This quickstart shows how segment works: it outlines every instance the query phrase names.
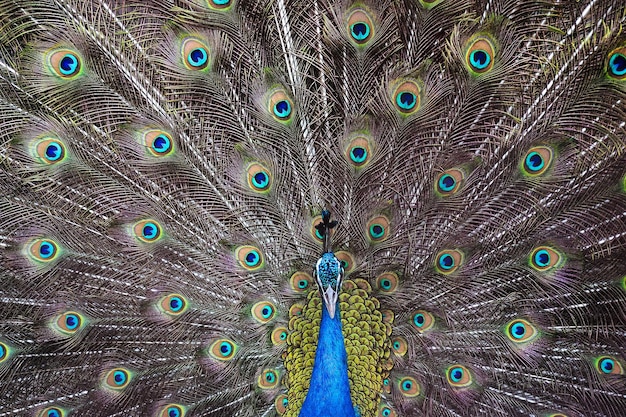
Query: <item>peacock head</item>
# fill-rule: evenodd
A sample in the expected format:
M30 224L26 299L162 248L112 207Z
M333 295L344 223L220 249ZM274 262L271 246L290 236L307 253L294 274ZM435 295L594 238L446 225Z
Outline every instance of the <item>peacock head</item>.
M330 230L336 226L339 222L330 220L330 212L325 209L322 213L322 222L315 226L324 239L324 250L322 255L317 262L314 274L317 282L326 308L331 318L334 318L339 292L344 274L344 270L341 263L331 250L330 235Z

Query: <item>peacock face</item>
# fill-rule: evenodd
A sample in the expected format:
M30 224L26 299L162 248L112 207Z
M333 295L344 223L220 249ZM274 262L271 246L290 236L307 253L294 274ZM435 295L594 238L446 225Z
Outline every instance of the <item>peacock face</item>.
M326 308L331 318L335 318L334 317L339 291L344 274L344 270L338 258L331 252L325 252L316 263L315 276Z

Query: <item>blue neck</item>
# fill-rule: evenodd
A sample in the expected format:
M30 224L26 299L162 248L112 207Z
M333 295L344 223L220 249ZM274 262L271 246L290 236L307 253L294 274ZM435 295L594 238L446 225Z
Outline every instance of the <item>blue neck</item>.
M345 348L339 309L335 312L335 316L332 320L325 307L322 305L322 316L318 341L310 385L308 392L298 417L325 417L330 416L357 417L350 396L347 363L347 356Z

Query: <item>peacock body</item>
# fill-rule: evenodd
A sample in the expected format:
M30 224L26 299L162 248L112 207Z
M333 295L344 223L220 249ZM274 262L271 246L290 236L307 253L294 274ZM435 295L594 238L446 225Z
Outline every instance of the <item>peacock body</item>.
M0 0L0 416L301 416L626 416L626 11L619 0L544 1L462 0L329 1L325 0Z

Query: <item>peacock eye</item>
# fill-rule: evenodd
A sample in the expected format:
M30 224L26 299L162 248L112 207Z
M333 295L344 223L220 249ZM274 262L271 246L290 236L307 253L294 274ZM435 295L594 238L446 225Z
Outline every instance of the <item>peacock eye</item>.
M431 329L435 322L434 317L430 313L423 310L418 310L413 313L412 323L419 332L422 333Z
M263 258L259 249L253 246L246 245L237 248L235 252L236 257L238 260L240 265L244 268L251 271L259 269L263 266L264 263Z
M543 272L559 267L563 263L562 256L556 249L548 246L539 246L532 251L530 257L530 266L539 271Z
M144 135L144 144L152 156L159 157L163 157L171 154L174 147L172 138L170 134L162 130L149 130Z
M231 5L231 0L207 0L207 3L210 8L217 10L224 10L228 9Z
M161 299L159 305L159 309L164 313L171 316L178 316L185 312L188 306L188 303L185 297L179 294L169 294Z
M180 405L176 404L169 404L165 406L162 409L161 414L160 412L159 417L184 417L185 413L185 409Z
M466 63L472 74L481 74L489 71L493 68L494 50L493 44L487 37L478 37L468 43L466 54Z
M387 217L381 215L373 218L367 223L368 236L372 242L381 242L385 240L389 237L389 229L390 223Z
M372 20L368 13L363 9L357 8L349 15L348 22L348 31L351 39L358 45L363 45L370 41L373 37L374 29Z
M44 138L36 143L34 147L34 156L36 160L42 163L50 165L55 164L64 160L66 155L66 151L64 143L56 138Z
M270 172L266 168L261 165L257 163L252 163L247 169L248 186L254 191L261 192L265 192L269 190L272 178Z
M395 108L403 115L410 115L419 109L420 105L420 88L415 81L404 81L397 86L393 91L392 97Z
M8 346L5 344L1 342L0 343L0 363L1 363L7 360L9 356L10 351Z
M81 59L77 53L68 49L59 49L49 52L48 57L48 63L54 74L65 79L70 79L75 77L81 73Z
M471 374L467 368L461 365L455 365L448 368L446 375L448 381L450 385L456 388L460 388L469 386L472 382Z
M284 344L288 336L288 329L284 327L280 326L282 327L277 327L272 331L271 336L271 340L273 345L279 345Z
M260 373L258 380L258 386L263 389L270 389L275 388L278 384L278 376L277 372L273 369L265 369Z
M39 417L63 417L67 414L61 409L56 407L50 407L45 409L40 413L36 415Z
M463 182L465 178L464 172L457 168L453 168L445 171L439 175L436 181L435 186L435 190L438 195L445 197L452 195L459 191Z
M307 273L298 271L293 274L290 278L290 285L291 289L295 291L300 293L306 291L310 286L312 281L312 277Z
M293 103L287 95L285 91L281 89L277 89L272 91L269 96L268 107L270 112L277 121L284 122L288 122L292 119L293 113Z
M228 361L233 359L239 347L232 341L228 339L218 339L211 344L208 350L210 356L217 360L222 361Z
M263 324L270 322L274 318L276 311L275 305L268 301L262 301L253 305L251 309L252 316L259 322Z
M553 158L553 152L551 148L544 146L537 146L528 150L524 158L522 168L524 173L530 176L538 176L546 172L548 168L549 168Z
M359 135L353 138L349 143L346 149L345 153L347 161L355 167L360 168L366 165L371 159L371 152L372 148L369 140L364 136Z
M397 337L392 340L392 347L394 351L394 353L398 355L399 356L403 356L407 353L408 349L408 342L402 337Z
M106 374L105 381L106 386L111 389L116 390L121 390L125 388L129 384L131 379L131 375L129 371L123 368L116 368L111 370Z
M203 70L209 67L209 48L201 41L194 38L186 38L182 44L182 56L184 65L190 70Z
M381 417L397 417L397 415L395 411L387 405L381 405L379 409L378 416Z
M435 267L437 271L442 274L446 275L450 274L454 272L460 267L463 262L464 258L463 253L456 249L454 250L444 250L438 253L436 257L436 263Z
M73 335L84 326L83 325L84 319L82 315L76 312L67 312L58 316L55 322L57 330L62 333L68 335Z
M274 403L276 409L279 415L283 415L286 411L289 403L288 400L287 395L283 394L282 394L278 396L277 396Z
M346 251L340 251L336 253L335 254L335 255L340 262L342 267L346 273L352 272L356 266L356 262L352 254Z
M609 75L613 78L619 80L626 80L626 47L622 47L609 52L607 70Z
M518 344L527 342L531 341L537 337L538 333L536 328L532 324L525 320L521 319L517 319L510 322L506 327L506 333L508 338L513 342Z
M133 227L133 232L136 238L142 242L146 243L150 243L155 242L161 238L162 233L160 224L156 221L152 219L147 219L137 222Z
M623 375L624 371L622 366L620 362L616 359L612 357L607 356L603 356L596 359L596 367L599 373L609 375Z
M403 377L398 383L400 391L404 396L409 397L414 397L420 394L420 389L419 385L415 379L411 377Z
M32 259L41 262L50 262L57 258L59 254L59 249L57 244L51 239L39 238L32 241L29 246L29 253Z
M396 273L390 272L385 272L378 276L376 280L376 285L382 292L387 293L393 293L397 288L399 279Z

